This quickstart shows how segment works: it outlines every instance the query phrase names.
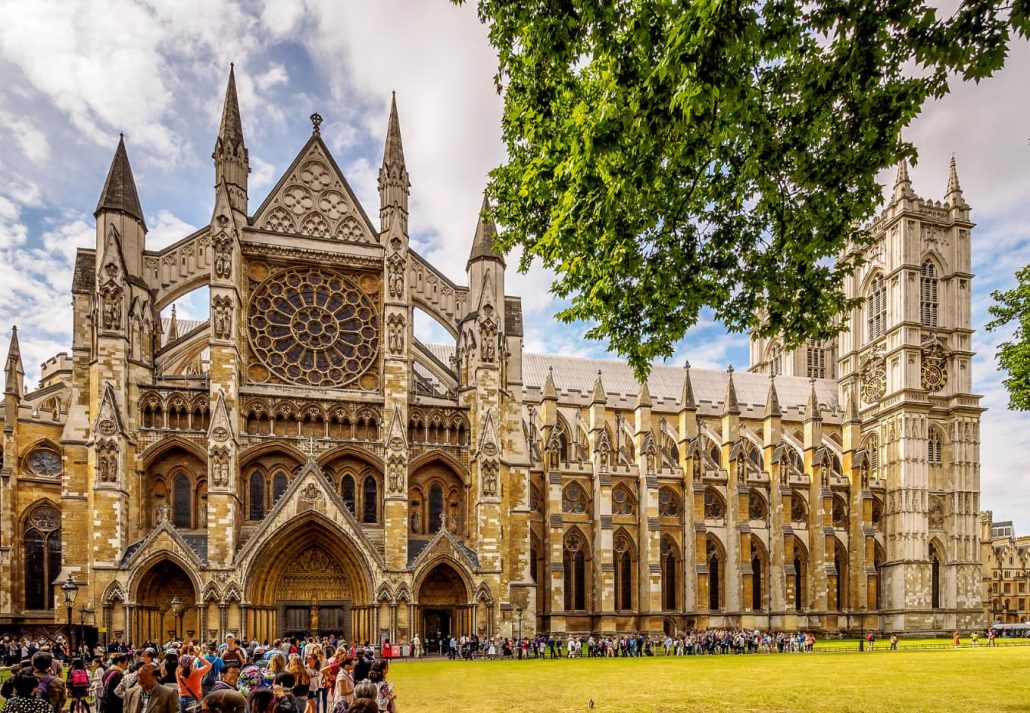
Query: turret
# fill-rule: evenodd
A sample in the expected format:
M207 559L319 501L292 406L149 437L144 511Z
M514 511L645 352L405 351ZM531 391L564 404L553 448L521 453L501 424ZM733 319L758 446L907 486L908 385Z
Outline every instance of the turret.
M913 199L916 197L909 177L907 161L903 158L899 164L892 198L893 202L906 199Z
M97 222L96 243L97 255L102 257L113 228L117 236L118 249L124 262L125 268L129 275L140 276L142 271L142 259L145 243L146 225L124 141L124 135L121 135L101 194L94 215Z
M17 420L19 404L24 393L24 372L17 333L16 325L12 330L5 368L5 415L4 430L9 433L14 431Z
M687 449L686 444L698 435L697 417L697 408L690 375L690 366L689 361L684 364L683 382L679 404L679 414L678 428L680 439L680 449L681 459L686 457Z
M549 367L547 376L544 383L542 392L541 413L541 417L542 423L545 429L556 424L557 420L557 392L553 377L553 368Z
M651 432L651 415L652 401L646 380L639 385L637 400L634 407L635 431L638 435Z
M806 451L820 447L822 444L822 418L815 386L816 380L811 378L810 392L806 408L804 423L804 447Z
M238 214L235 221L239 224L246 219L248 207L248 195L249 153L245 145L233 66L231 64L219 132L212 155L215 167L215 187L226 191L231 209Z
M782 414L775 383L775 375L770 373L769 387L763 419L763 444L767 447L778 445L780 441L781 423Z
M722 430L723 444L730 444L735 442L739 436L739 426L740 410L737 399L733 377L733 369L732 365L727 368L727 384L722 415Z

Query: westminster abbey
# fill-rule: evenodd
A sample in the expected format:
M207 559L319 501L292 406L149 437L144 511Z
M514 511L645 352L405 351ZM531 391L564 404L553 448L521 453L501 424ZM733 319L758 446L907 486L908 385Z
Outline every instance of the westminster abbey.
M495 249L489 206L470 218L466 284L456 284L409 247L409 181L396 102L386 128L377 217L360 204L320 135L321 118L272 191L259 202L248 192L249 157L231 73L213 155L215 184L210 224L160 251L147 248L147 228L124 141L118 144L96 211L96 247L78 250L73 280L74 329L71 350L44 363L38 388L27 390L16 330L6 358L0 492L0 626L22 631L65 623L58 584L71 576L80 586L78 601L110 639L218 638L227 633L265 641L285 634L332 633L360 640L405 642L418 635L651 632L726 625L825 632L950 630L980 625L979 398L972 390L970 215L953 162L943 201L918 197L902 164L888 205L870 226L876 239L846 292L865 299L838 340L787 350L774 340L753 339L747 372L658 365L641 385L625 363L524 353L521 300L505 292L506 261ZM168 316L173 301L200 287L209 293L209 319L192 322ZM438 322L454 338L446 344L421 344L411 329L416 309Z

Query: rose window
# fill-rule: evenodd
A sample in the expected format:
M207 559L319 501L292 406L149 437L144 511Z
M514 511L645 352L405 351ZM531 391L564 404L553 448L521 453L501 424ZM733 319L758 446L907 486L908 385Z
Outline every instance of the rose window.
M372 300L350 279L338 273L316 269L283 271L259 284L252 294L249 307L249 337L254 354L273 374L291 383L315 386L340 387L352 384L375 364L379 347L379 318Z

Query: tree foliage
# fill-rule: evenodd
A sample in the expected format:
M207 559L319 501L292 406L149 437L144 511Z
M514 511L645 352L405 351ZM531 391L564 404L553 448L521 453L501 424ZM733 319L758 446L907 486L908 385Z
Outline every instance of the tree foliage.
M1030 336L1030 266L1026 266L1016 273L1017 285L1009 291L992 291L992 297L996 303L987 309L993 318L987 325L988 331L996 331L1014 325L1013 338L1000 344L997 355L999 366L1009 375L1003 382L1010 395L1009 408L1020 410L1030 410Z
M951 77L978 81L1002 67L1012 35L1027 35L1027 3L968 2L945 18L921 0L772 0L742 4L717 0L478 0L478 13L499 56L497 89L504 93L503 132L509 160L493 171L488 192L496 199L495 216L505 228L498 247L522 249L522 270L537 260L558 273L552 292L571 301L559 318L593 323L588 333L626 356L641 377L655 358L666 357L707 305L730 330L782 335L788 346L837 333L841 311L852 306L844 292L844 277L856 268L869 235L861 229L882 200L877 173L916 153L899 135L928 99L946 95Z

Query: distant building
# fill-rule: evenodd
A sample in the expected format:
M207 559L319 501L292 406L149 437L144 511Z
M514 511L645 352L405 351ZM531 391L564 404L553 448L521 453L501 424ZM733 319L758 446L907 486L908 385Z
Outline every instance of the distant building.
M1030 535L1015 536L1012 521L992 522L992 511L982 513L982 533L981 543L983 570L983 595L984 607L989 622L1016 623L1027 622L1030 615Z

